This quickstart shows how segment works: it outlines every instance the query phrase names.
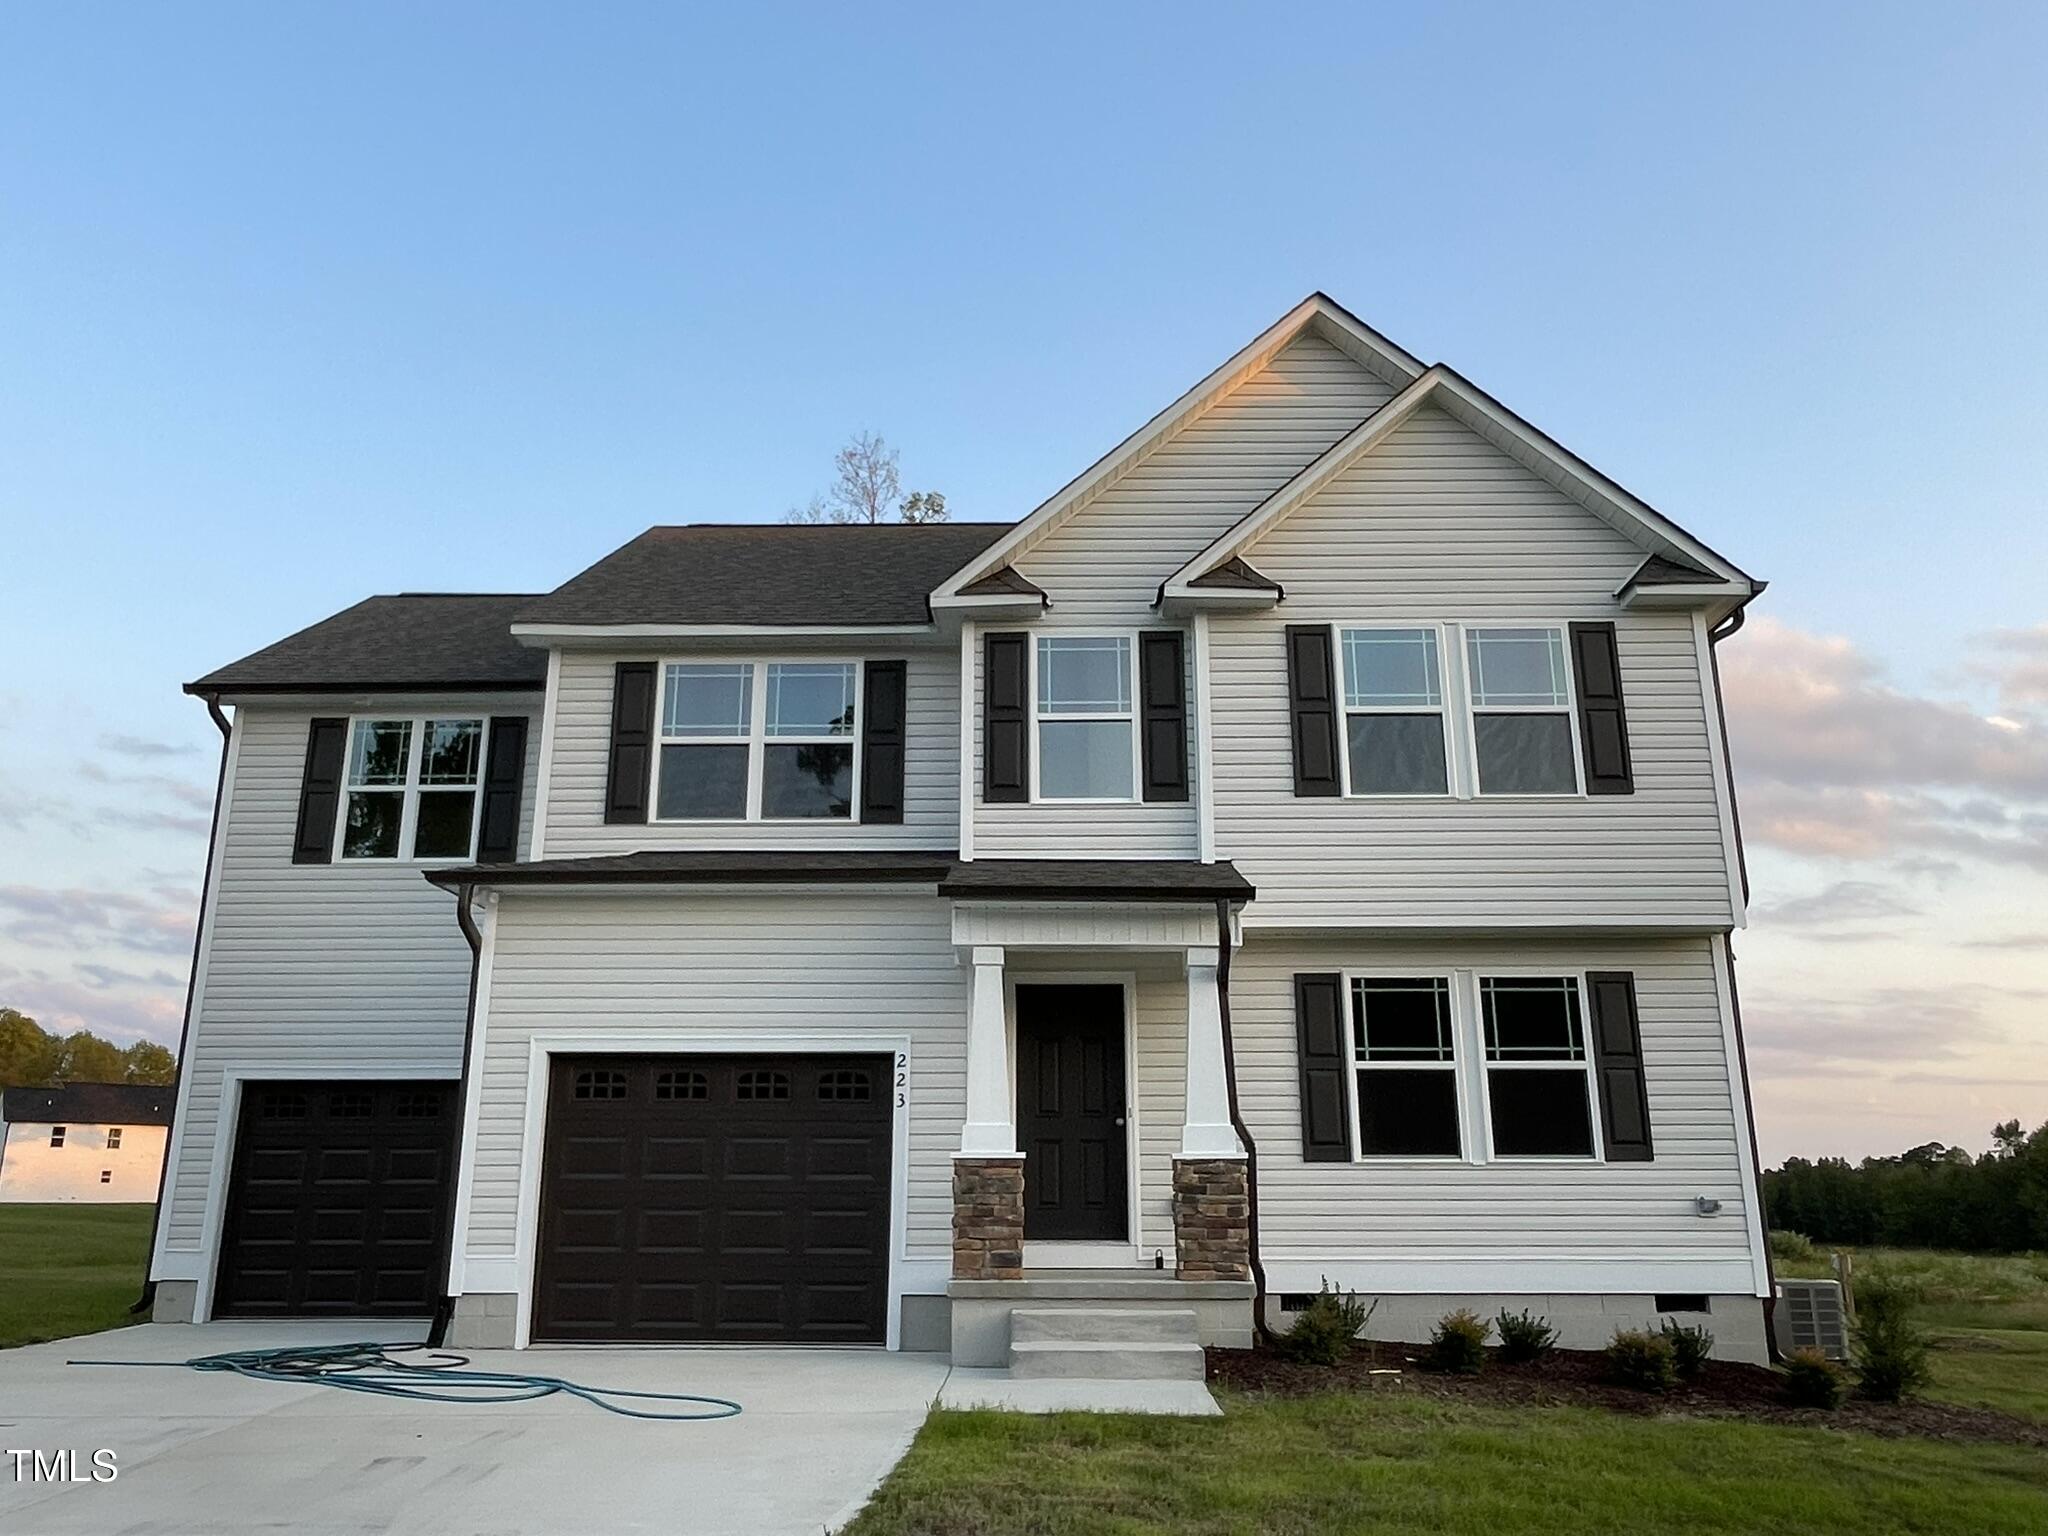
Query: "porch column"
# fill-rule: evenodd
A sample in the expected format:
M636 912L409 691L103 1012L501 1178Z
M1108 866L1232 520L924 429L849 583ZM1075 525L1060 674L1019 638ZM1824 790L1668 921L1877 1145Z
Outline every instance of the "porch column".
M999 946L975 946L971 951L972 978L967 1026L966 1115L960 1150L953 1159L953 1276L962 1279L1015 1279L1022 1275L1023 1213L1023 1158L1017 1150L1011 1090L1003 972L1004 950Z
M1244 1155L1230 1120L1220 995L1218 986L1219 952L1215 946L1190 948L1186 951L1187 1031L1185 1111L1180 1153L1183 1158L1238 1158Z
M1176 1244L1176 1274L1185 1279L1241 1281L1250 1277L1248 1160L1230 1121L1219 974L1219 949L1191 946L1186 952L1188 1018L1184 1124L1179 1153L1174 1160L1172 1202Z
M960 1150L962 1154L980 1156L1017 1156L1010 1078L1004 991L1004 949L999 946L976 946L971 950L972 980L967 1033L966 1117Z

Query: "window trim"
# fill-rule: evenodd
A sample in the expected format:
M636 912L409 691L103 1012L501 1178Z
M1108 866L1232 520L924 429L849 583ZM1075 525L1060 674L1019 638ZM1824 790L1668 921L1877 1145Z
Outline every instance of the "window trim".
M1460 1015L1458 977L1454 970L1426 965L1418 967L1340 971L1348 1064L1345 1085L1352 1164L1373 1167L1442 1167L1476 1162L1473 1120L1466 1082L1467 1039ZM1375 1154L1366 1152L1357 1079L1361 1069L1369 1065L1370 1069L1450 1071L1457 1114L1459 1150L1453 1154ZM1358 1059L1353 1008L1354 984L1423 979L1444 981L1446 987L1453 1054L1451 1062L1393 1061L1363 1064Z
M1091 625L1054 627L1042 626L1028 629L1026 692L1030 708L1031 744L1028 767L1029 804L1059 806L1127 806L1144 804L1138 663L1139 628ZM1126 641L1126 678L1131 706L1123 714L1046 714L1040 709L1039 680L1040 641L1046 639L1116 639ZM1047 797L1041 790L1041 764L1044 745L1043 725L1049 720L1053 723L1086 722L1121 722L1128 728L1131 765L1131 793L1126 796L1098 797Z
M1463 710L1464 750L1472 798L1492 802L1551 802L1586 798L1585 771L1580 733L1576 669L1570 643L1570 621L1562 619L1489 618L1480 622L1463 622L1452 626L1457 636L1461 702ZM1568 724L1574 787L1568 791L1515 791L1488 793L1482 787L1477 749L1477 717L1482 714L1564 715ZM1477 703L1469 656L1470 641L1475 632L1542 628L1558 634L1564 655L1565 700L1561 706L1484 705Z
M342 769L335 822L331 833L332 865L379 868L427 865L460 865L474 861L480 829L492 716L489 712L445 711L409 714L381 710L349 714L344 736ZM423 787L419 781L428 721L464 721L475 720L479 725L475 781L469 788L473 801L467 850L461 855L419 856L413 852L421 793L453 793L458 786ZM358 790L350 784L350 765L357 722L395 723L403 721L410 725L405 782L395 790L402 798L398 853L391 857L352 855L346 852L346 833L350 796L355 793L394 793L390 786Z
M1585 968L1474 968L1474 1026L1478 1033L1479 1105L1484 1124L1486 1160L1493 1163L1579 1166L1607 1164L1590 1008L1590 994ZM1483 981L1569 981L1576 990L1583 1056L1580 1061L1507 1061L1498 1064L1511 1069L1537 1069L1563 1072L1578 1067L1585 1088L1591 1150L1589 1155L1500 1153L1495 1147L1489 1072L1495 1064L1486 1054L1483 990L1479 984Z
M108 1151L121 1149L122 1143L123 1127L115 1126L107 1129L105 1146Z
M1332 653L1335 662L1338 749L1341 798L1377 802L1439 802L1470 797L1462 792L1459 748L1452 722L1454 711L1462 701L1465 689L1454 684L1450 657L1453 626L1445 621L1376 619L1367 621L1331 621ZM1348 655L1344 642L1345 631L1405 631L1426 630L1436 635L1440 700L1433 710L1438 716L1443 739L1446 786L1442 792L1410 791L1373 792L1352 790L1348 720L1352 713L1410 715L1432 712L1428 706L1351 706L1348 702Z
M867 723L865 701L865 657L843 655L731 654L699 653L663 657L657 661L655 675L655 716L647 784L647 825L672 827L799 826L861 825L863 742ZM853 750L849 813L846 817L784 817L763 815L766 752L766 745L846 744ZM659 814L659 787L665 745L745 745L748 754L745 814L737 817L664 817ZM853 731L845 736L768 736L766 716L769 668L778 665L849 666L853 667ZM665 734L666 677L670 666L750 666L748 731L745 736L711 737L670 737Z

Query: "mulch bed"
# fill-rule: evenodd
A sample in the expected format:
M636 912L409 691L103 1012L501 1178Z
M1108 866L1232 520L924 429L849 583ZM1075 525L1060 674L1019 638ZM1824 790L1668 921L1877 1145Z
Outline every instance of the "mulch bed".
M1485 1370L1475 1375L1446 1374L1426 1368L1424 1345L1379 1343L1358 1348L1344 1364L1328 1367L1294 1361L1263 1345L1252 1350L1208 1349L1208 1381L1245 1393L1289 1397L1336 1391L1409 1394L1493 1406L1569 1406L1602 1408L1636 1415L1732 1419L1954 1441L2009 1443L2048 1449L2048 1425L1990 1410L1920 1400L1888 1405L1850 1396L1835 1410L1800 1407L1786 1401L1783 1377L1767 1368L1713 1360L1699 1377L1658 1395L1608 1381L1603 1353L1557 1349L1539 1362L1508 1363L1490 1349ZM1371 1375L1374 1369L1397 1368L1399 1375Z

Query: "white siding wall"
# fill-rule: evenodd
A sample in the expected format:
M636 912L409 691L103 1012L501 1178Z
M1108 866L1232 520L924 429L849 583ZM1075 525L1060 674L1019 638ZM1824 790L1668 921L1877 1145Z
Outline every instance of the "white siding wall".
M168 1253L199 1248L220 1116L224 1070L253 1063L282 1072L337 1077L370 1064L450 1077L459 1073L471 956L456 922L452 895L428 884L416 863L293 865L291 854L310 718L343 713L526 714L529 718L527 778L522 798L521 856L530 837L541 698L493 695L312 708L248 705L237 710L239 733L214 914L207 934L204 979L184 1066L191 1083L180 1109L179 1152L165 1228Z
M156 1199L159 1174L165 1154L167 1130L163 1125L123 1125L120 1147L109 1150L107 1143L108 1125L65 1123L65 1140L61 1148L49 1145L55 1123L14 1122L0 1129L0 1203L76 1202L81 1203L151 1203ZM110 1182L101 1183L102 1171L112 1175Z
M1623 612L1610 595L1642 559L1641 550L1443 413L1426 409L1253 547L1247 558L1286 588L1286 601L1271 613L1213 618L1211 637L1217 856L1235 861L1259 889L1248 925L1325 926L1370 923L1452 926L1581 922L1728 925L1732 913L1708 730L1708 704L1690 614ZM1634 795L1565 800L1381 801L1293 796L1284 625L1341 620L1616 621L1635 780Z
M1735 1119L1743 1110L1728 1056L1710 938L1456 939L1250 936L1233 962L1233 1022L1242 1110L1259 1148L1262 1255L1269 1266L1292 1266L1313 1290L1313 1267L1388 1291L1514 1291L1566 1289L1547 1280L1519 1278L1530 1264L1611 1266L1609 1281L1578 1290L1749 1290L1726 1282L1753 1266L1747 1172ZM1292 975L1304 971L1362 970L1444 974L1454 967L1562 974L1588 969L1626 969L1635 974L1655 1156L1647 1163L1550 1162L1482 1165L1385 1159L1347 1163L1303 1162ZM1703 1219L1692 1207L1697 1194L1722 1201L1720 1213ZM1451 1265L1484 1267L1487 1276L1452 1278ZM1688 1271L1701 1275L1697 1284L1675 1283ZM1646 1280L1661 1267L1663 1283Z
M856 647L775 642L772 656L813 655L822 658L907 659L905 819L901 825L867 826L828 820L768 821L745 824L608 826L603 822L615 665L619 660L685 660L683 651L602 652L565 651L561 655L544 848L546 858L611 854L658 848L955 848L958 842L959 676L957 653L950 648L915 647L868 639ZM773 659L759 646L694 647L688 654L721 659Z

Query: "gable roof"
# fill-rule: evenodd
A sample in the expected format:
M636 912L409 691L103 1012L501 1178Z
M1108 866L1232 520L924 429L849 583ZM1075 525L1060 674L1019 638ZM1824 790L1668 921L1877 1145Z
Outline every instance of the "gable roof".
M1239 560L1260 536L1386 440L1425 404L1442 410L1654 556L1701 573L1683 580L1705 583L1745 598L1761 587L1730 562L1447 367L1435 364L1176 571L1161 587L1161 599L1188 598L1198 592L1204 577Z
M532 594L410 593L374 596L184 686L187 694L271 694L316 691L383 692L528 690L545 685L547 657L517 643L508 629L514 612L535 600Z
M1020 549L1075 513L1144 457L1271 362L1280 351L1304 333L1315 332L1385 382L1400 390L1423 372L1424 365L1322 292L1310 294L1243 348L997 539L935 586L931 598L933 607L944 607L964 595L964 590L1008 563Z
M0 1122L17 1123L100 1125L170 1125L176 1087L140 1084L79 1083L56 1087L12 1087L0 1092Z
M931 621L928 598L935 584L1009 530L1005 523L654 526L545 596L526 600L514 617L515 633L534 634L590 626L742 626L838 628L881 625L922 625Z

